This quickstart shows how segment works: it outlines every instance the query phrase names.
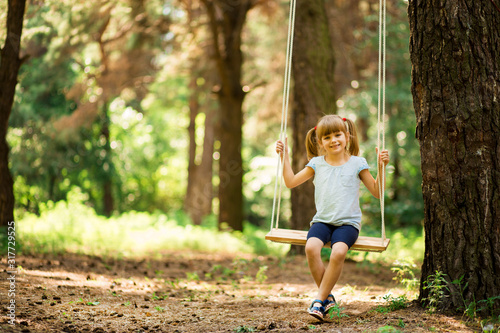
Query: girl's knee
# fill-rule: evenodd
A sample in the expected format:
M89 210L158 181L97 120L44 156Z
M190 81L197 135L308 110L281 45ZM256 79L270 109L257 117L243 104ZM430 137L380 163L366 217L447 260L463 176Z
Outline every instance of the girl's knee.
M305 252L308 257L311 257L316 255L320 255L323 244L320 240L316 241L315 240L311 238L306 243L305 248Z
M330 259L331 261L342 262L344 261L347 254L348 248L347 244L341 243L336 243L332 248L332 253L331 251Z

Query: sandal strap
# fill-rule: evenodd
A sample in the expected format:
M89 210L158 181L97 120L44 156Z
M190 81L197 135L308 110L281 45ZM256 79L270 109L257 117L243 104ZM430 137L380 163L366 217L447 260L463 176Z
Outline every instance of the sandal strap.
M316 299L311 303L311 307L310 305L309 309L314 311L315 310L322 312L324 312L324 302L318 299ZM322 304L321 305L320 307L314 306L315 302L316 303Z
M319 303L323 306L324 305L324 301L317 299L315 299L311 304L311 308L313 304L314 306L314 303Z

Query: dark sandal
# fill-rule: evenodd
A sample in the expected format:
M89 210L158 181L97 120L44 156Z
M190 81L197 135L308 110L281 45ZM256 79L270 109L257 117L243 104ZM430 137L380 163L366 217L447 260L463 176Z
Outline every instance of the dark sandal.
M336 301L333 295L331 294L329 294L327 299L322 302L325 309L324 312L326 313L336 305ZM328 298L332 297L333 301L330 301Z
M323 320L324 314L325 313L324 302L320 300L317 299L312 302L310 307L308 309L308 313L312 316L319 320ZM321 305L320 307L316 306L313 305L316 303L322 304Z

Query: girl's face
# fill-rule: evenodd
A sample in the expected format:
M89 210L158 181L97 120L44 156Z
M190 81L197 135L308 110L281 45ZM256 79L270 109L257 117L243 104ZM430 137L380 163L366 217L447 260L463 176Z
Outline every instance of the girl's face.
M322 149L323 148L327 154L335 154L344 153L346 150L346 146L348 142L348 139L343 131L339 131L324 135L321 140Z

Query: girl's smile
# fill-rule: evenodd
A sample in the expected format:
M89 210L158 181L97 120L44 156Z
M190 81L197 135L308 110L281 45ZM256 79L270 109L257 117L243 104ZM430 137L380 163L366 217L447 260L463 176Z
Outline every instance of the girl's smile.
M335 154L340 152L344 152L347 144L347 140L345 135L344 132L340 131L339 132L331 133L326 135L322 137L322 145L326 152L330 154Z

